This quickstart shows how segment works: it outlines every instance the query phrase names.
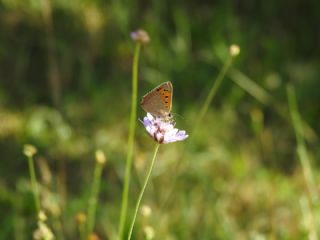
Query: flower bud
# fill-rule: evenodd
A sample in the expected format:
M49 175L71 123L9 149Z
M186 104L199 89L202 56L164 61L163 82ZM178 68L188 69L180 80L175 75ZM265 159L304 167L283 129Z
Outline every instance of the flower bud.
M230 55L233 57L234 57L240 54L240 47L238 45L234 44L232 44L231 46L230 44L229 51Z
M23 149L23 153L28 157L32 157L36 154L37 150L34 146L29 144L25 144Z
M81 212L80 212L76 214L75 219L77 223L78 224L80 225L86 222L86 218L87 219L85 214Z
M95 152L95 156L97 163L104 164L105 164L106 160L106 158L104 152L102 150L98 150Z
M141 215L145 217L149 217L151 215L152 211L151 207L147 205L144 205L142 206L140 212L141 210Z
M155 231L154 231L153 227L149 226L145 226L144 229L144 233L147 240L151 240L154 239L155 235Z
M47 217L43 211L41 211L38 213L38 217L39 221L45 222L47 219Z

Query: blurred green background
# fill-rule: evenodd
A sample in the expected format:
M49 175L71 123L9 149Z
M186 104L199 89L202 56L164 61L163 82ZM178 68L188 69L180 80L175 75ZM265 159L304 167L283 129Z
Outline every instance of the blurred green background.
M277 0L263 1L159 1L115 0L111 1L93 0L0 0L0 154L0 239L32 239L33 232L37 226L26 157L22 153L24 143L34 144L38 150L35 160L38 179L41 183L41 201L48 215L48 224L58 239L79 239L75 217L80 212L86 212L94 166L94 151L102 148L108 159L103 172L95 230L100 239L114 239L118 224L126 154L131 91L131 68L134 45L129 33L141 27L149 33L152 42L142 48L139 70L139 98L161 82L172 80L174 88L173 112L182 116L176 116L177 126L188 131L192 129L209 90L226 61L230 44L238 44L241 50L218 91L202 124L187 141L161 146L152 178L143 201L152 211L150 216L138 216L134 234L136 239L147 239L144 233L152 228L156 239L317 239L317 230L320 223L320 211L318 198L312 198L312 194L318 195L319 163L320 72L320 13L320 1ZM129 220L154 148L154 144L137 121L133 175L130 187ZM296 154L297 143L289 112L286 90L288 84L294 86L303 125L303 135L307 152L302 159ZM145 116L139 107L138 118ZM310 191L310 181L315 185Z

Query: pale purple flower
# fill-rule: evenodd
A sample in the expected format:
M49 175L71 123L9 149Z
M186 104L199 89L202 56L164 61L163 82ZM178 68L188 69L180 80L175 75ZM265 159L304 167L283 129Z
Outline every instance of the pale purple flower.
M134 32L133 32L130 34L132 39L133 40L137 42L139 42L143 44L146 44L150 42L150 38L147 32L141 29L139 29Z
M147 116L141 121L146 129L146 130L151 137L156 141L161 144L171 143L172 142L181 141L185 140L188 136L185 131L175 128L175 122L172 120L167 120L163 118L159 117L155 117L149 113L147 113Z

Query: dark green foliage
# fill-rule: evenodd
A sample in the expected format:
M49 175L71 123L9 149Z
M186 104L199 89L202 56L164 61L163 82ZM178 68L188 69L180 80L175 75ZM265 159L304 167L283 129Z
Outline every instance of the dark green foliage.
M78 239L74 214L86 211L94 163L94 151L98 148L104 149L108 160L104 169L95 230L102 239L114 239L118 224L127 140L131 85L131 68L134 44L130 38L130 32L142 27L150 34L151 42L142 48L139 77L139 97L161 82L172 81L174 88L173 112L183 117L175 116L179 125L188 131L192 129L204 100L228 56L229 45L235 43L240 46L241 52L214 99L201 127L188 141L192 141L187 148L181 147L184 143L164 146L160 151L153 180L144 200L154 211L149 219L138 216L135 232L136 239L143 239L143 226L150 225L155 229L156 239L257 239L264 236L268 239L305 239L310 230L302 224L305 210L301 205L301 200L309 197L300 163L297 159L295 137L287 107L286 84L295 86L300 113L305 124L304 135L315 177L319 178L319 163L312 161L319 158L320 84L320 47L320 1L313 0L257 1L139 1L135 0L111 1L49 1L47 6L40 1L5 0L0 3L0 213L0 239L30 239L36 226L26 160L22 153L24 143L32 143L39 149L36 158L37 175L42 187L43 198L62 208L58 217L48 210L49 223L58 237L57 222L61 220L64 228L60 231L70 239ZM138 123L135 145L133 181L130 186L129 211L130 217L154 145ZM319 209L313 208L312 212L319 222ZM43 163L50 169L48 177ZM139 109L138 115L141 119L144 113ZM175 183L172 196L169 192Z

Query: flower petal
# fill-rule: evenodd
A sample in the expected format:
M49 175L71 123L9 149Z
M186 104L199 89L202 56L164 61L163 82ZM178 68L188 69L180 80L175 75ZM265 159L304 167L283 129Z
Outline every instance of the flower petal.
M166 119L159 117L155 117L149 113L147 113L147 116L141 121L146 129L146 130L151 137L156 141L161 144L163 143L163 144L172 142L181 141L185 140L188 136L184 130L180 130L176 128L175 127L175 122L173 121L169 121Z

